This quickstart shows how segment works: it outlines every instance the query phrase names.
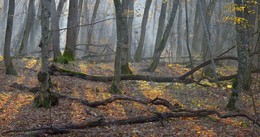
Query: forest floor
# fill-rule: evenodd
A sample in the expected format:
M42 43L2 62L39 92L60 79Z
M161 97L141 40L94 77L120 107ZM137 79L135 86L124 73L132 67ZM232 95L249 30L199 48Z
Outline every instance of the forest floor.
M116 101L107 105L94 108L88 107L76 101L67 100L63 98L59 100L59 105L55 106L50 109L38 108L33 108L33 100L37 93L32 93L25 90L20 90L10 86L14 83L22 84L31 88L39 85L36 74L40 69L40 61L32 59L19 59L14 61L14 65L19 72L20 77L6 76L3 60L0 61L0 136L23 136L30 135L30 132L23 132L3 134L2 133L9 130L18 129L27 129L48 126L52 123L53 126L60 127L70 124L80 124L95 118L88 114L89 111L98 115L101 114L109 120L123 119L132 117L152 115L152 112L168 112L167 108L162 106L143 105L136 102L124 101ZM231 118L221 119L214 115L204 117L176 118L159 122L152 122L140 124L132 124L117 126L116 125L74 130L70 134L56 135L57 136L130 136L134 137L151 136L157 137L162 136L243 136L260 136L260 128L247 119L239 117ZM172 103L178 103L182 108L186 108L194 110L205 109L214 109L220 112L228 112L225 108L231 93L231 87L232 83L229 81L221 82L220 88L206 80L201 82L209 86L207 87L200 86L194 83L190 84L174 83L161 83L141 81L121 81L123 95L139 98L145 98L152 99L159 97L164 99ZM69 96L90 101L103 100L109 98L111 95L108 90L111 83L89 81L66 76L51 76L54 86L51 91ZM66 65L56 64L57 66L71 70L85 73L89 75L113 76L113 63L91 63L83 61L77 61ZM179 64L168 64L162 63L154 73L143 72L142 69L147 67L149 63L144 63L138 64L134 63L129 65L135 74L140 74L158 76L179 76L190 70ZM242 93L240 104L240 111L244 113L252 115L254 111L251 98L247 93ZM260 87L257 78L253 83L252 88L258 113L260 106ZM218 69L218 72L222 75L228 75L236 73L236 68L225 66ZM200 75L200 72L196 72L195 77ZM256 73L253 77L256 78Z

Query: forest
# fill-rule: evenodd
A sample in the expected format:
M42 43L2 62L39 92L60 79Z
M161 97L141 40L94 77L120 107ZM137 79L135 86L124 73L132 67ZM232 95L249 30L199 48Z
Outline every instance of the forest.
M260 0L254 0L0 0L0 7L0 58L0 136L7 137L18 137L73 136L98 136L139 137L152 136L156 137L195 136L215 137L222 136L245 136L260 137Z

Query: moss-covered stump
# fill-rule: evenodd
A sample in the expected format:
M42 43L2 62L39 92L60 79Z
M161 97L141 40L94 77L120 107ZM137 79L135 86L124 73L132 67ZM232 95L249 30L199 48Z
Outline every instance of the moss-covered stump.
M112 94L121 94L121 93L120 89L116 86L114 82L113 81L110 87L109 92Z
M59 101L59 99L57 95L51 94L51 93L48 89L48 91L38 93L40 94L34 98L34 106L38 108L42 107L47 108L49 108L53 106L58 105Z
M122 65L121 68L121 74L133 74L133 73L129 67L128 64L126 65Z

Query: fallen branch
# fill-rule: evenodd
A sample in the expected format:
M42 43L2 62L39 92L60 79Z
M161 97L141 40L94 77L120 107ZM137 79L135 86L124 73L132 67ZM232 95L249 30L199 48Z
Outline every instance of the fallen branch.
M252 121L254 121L253 119L248 116L244 114L239 113L231 114L222 114L214 110L199 110L195 111L191 110L188 112L174 112L154 113L153 115L149 116L141 116L124 119L116 120L106 120L103 118L97 118L99 119L93 121L87 122L84 124L79 124L67 125L63 127L51 127L35 128L29 129L23 130L25 129L17 130L10 130L3 133L3 135L5 135L12 132L25 132L40 131L40 133L51 134L51 135L55 134L59 134L70 133L72 129L81 129L97 127L104 126L115 125L119 125L136 124L141 123L156 122L166 120L171 118L188 117L205 117L211 115L215 115L221 118L239 117L243 117L247 118ZM256 122L257 125L260 126L259 122Z

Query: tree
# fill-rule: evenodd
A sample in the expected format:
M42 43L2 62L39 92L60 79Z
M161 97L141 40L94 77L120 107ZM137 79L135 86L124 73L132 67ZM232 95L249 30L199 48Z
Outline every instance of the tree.
M4 61L6 69L6 74L8 75L12 75L17 76L18 74L16 70L13 65L11 58L10 51L11 42L13 26L13 21L15 6L15 1L13 0L9 0L9 5L8 14L7 23L5 39L4 50Z
M50 40L50 32L49 27L50 23L49 18L50 20L50 8L51 0L43 0L45 1L41 1L41 24L42 30L41 35L42 33L42 39L40 45L39 45L41 49L41 60L42 58L41 67L42 67L40 72L39 72L37 76L40 83L40 91L39 95L35 97L34 102L36 107L40 107L49 108L54 105L57 105L58 101L58 97L50 93L50 88L49 90L50 84L50 77L48 71L48 53L47 48L49 44Z
M160 59L160 55L161 55L163 51L166 46L167 41L171 31L171 27L172 28L175 17L179 4L179 0L175 0L173 3L173 5L171 13L170 18L166 27L165 31L158 47L158 48L155 49L155 53L154 53L152 62L149 68L148 67L148 71L152 72L158 67Z
M96 1L93 12L90 24L94 24L97 14L98 9L100 4L100 0L96 0ZM88 43L91 44L92 44L91 41L92 43L91 39L92 41L92 37L94 25L91 25L89 28L87 37L88 39ZM88 46L87 49L88 51Z
M236 22L236 27L235 25L237 35L236 36L237 51L238 59L238 65L237 76L233 83L233 87L232 91L227 107L228 108L232 110L237 108L239 98L242 90L248 90L250 89L251 81L251 65L250 48L249 44L250 24L248 24L249 20L252 15L250 12L253 9L250 9L250 1L236 0L234 2L236 16L237 17L235 18L245 20L241 22Z
M123 53L121 53L123 47L127 47L128 45L128 33L126 19L123 15L123 7L121 2L119 1L121 0L114 0L114 3L116 15L116 24L117 38L117 42L115 60L114 70L115 69L114 75L114 79L110 88L110 91L113 93L118 93L120 92L119 87L119 85L121 77L121 68L122 70L121 62L122 62L121 58Z
M129 4L134 3L127 1L129 0L122 0L122 4L121 2L120 5L122 8L122 19L118 19L121 20L125 23L122 23L123 27L121 31L123 31L122 35L125 35L121 37L127 37L127 43L122 45L121 50L121 74L132 74L132 72L129 66L129 51L130 47L129 42L130 41L129 38L129 33L133 33L132 32L128 32L129 28L128 23L128 14Z
M160 43L162 39L164 27L165 25L166 14L167 4L168 1L163 0L162 3L160 15L159 20L157 31L156 40L155 42L154 55L156 51L159 46Z
M30 34L30 33L33 23L34 18L35 10L34 6L35 0L30 0L29 3L28 10L28 14L27 12L26 18L27 18L25 23L25 27L22 40L21 45L19 50L19 54L21 55L26 53L26 50Z
M203 24L204 35L206 36L207 48L206 55L207 53L210 57L211 63L211 68L213 72L215 80L219 87L220 84L218 80L218 77L216 71L216 65L214 61L214 58L212 48L212 41L210 36L209 23L208 25L204 16L202 15L204 15L203 11L205 10L203 10L201 2L199 2L200 11L201 15L202 24Z
M134 59L136 62L140 62L141 60L142 54L144 43L146 31L146 27L149 13L150 5L151 7L152 0L146 0L145 8L143 16L141 30L141 34L137 49L136 50L135 54Z
M66 61L62 56L60 49L60 36L59 27L60 29L59 24L60 16L56 9L56 5L55 0L52 0L51 3L50 7L51 17L51 29L52 31L50 44L51 44L53 51L53 58L54 62L66 63ZM60 3L62 2L61 0Z
M76 43L77 37L76 39L77 33L77 29L76 27L78 23L77 21L78 15L78 0L70 0L69 3L69 13L68 17L67 32L66 43L65 50L63 54L64 58L68 60L69 61L74 61L75 57L75 49Z

